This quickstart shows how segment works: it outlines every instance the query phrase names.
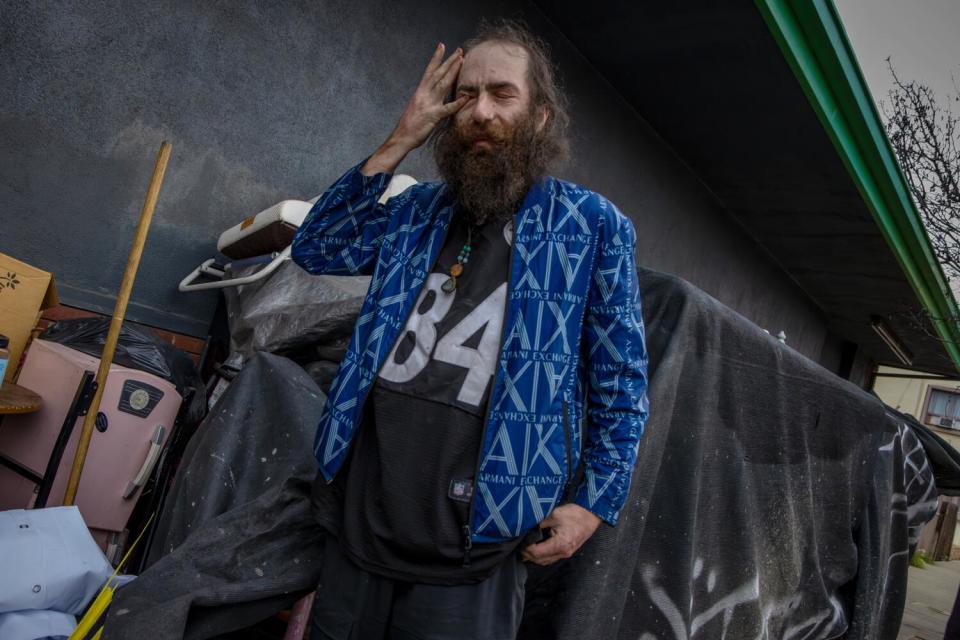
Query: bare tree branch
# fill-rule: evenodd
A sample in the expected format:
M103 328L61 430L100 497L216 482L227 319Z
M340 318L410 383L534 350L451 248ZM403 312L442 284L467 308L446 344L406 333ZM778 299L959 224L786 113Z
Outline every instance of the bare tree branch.
M929 237L933 251L953 289L960 290L960 127L960 119L952 109L951 102L960 101L960 90L957 96L949 96L945 104L940 104L931 88L915 81L904 81L896 73L888 56L887 63L894 81L894 87L880 106L885 120L886 131L902 169Z

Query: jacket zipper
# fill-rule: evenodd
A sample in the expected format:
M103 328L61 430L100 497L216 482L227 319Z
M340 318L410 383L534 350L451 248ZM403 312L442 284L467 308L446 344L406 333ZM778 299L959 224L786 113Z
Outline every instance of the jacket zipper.
M443 247L450 232L453 222L452 215L444 232L436 254L430 266L426 271L427 276L421 286L418 290L409 311L405 315L401 327L401 332L403 331L410 316L417 307L416 301L419 297L420 293L427 282L431 273L439 260ZM386 363L386 357L385 359L381 362L365 392L362 400L358 406L358 412L362 413L367 399L375 382ZM339 470L339 469L327 483L328 484L332 483ZM395 340L400 339L401 335L397 335ZM354 432L358 424L354 423Z
M470 566L470 555L472 548L472 526L478 489L478 479L483 453L489 418L492 408L493 393L500 378L501 365L499 361L502 356L502 351L508 329L507 323L510 297L512 286L515 257L515 246L517 242L518 230L516 213L513 218L513 236L510 244L509 267L506 292L504 300L503 321L497 355L498 361L487 404L479 444L473 482L474 486L469 505L467 520L462 529L464 537L464 552L463 567Z

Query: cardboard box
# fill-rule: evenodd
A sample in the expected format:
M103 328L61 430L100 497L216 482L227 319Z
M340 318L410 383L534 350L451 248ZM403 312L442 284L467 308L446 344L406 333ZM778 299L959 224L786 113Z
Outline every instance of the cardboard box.
M51 273L38 269L4 254L0 253L0 334L6 335L9 339L10 360L4 377L4 381L12 381L19 367L21 355L29 340L31 333L38 321L42 310L58 304L54 279Z

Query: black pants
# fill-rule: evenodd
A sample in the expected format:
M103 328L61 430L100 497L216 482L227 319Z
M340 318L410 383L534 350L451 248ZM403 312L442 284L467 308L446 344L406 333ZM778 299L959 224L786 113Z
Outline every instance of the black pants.
M518 553L510 556L492 576L480 583L460 586L441 586L403 582L368 573L357 566L342 554L335 539L329 538L325 545L324 560L311 618L311 640L437 640L460 639L513 640L520 624L523 608L526 571Z

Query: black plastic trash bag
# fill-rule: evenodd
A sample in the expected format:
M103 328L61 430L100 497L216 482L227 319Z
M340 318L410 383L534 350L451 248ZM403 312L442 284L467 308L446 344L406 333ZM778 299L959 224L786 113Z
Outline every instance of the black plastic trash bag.
M195 424L202 420L206 411L205 389L199 374L191 359L185 353L146 328L123 323L114 356L113 362L122 366L150 373L173 383L182 397L187 408L184 415L188 424ZM94 317L58 321L42 332L41 339L61 344L95 357L100 357L109 331L110 318Z

